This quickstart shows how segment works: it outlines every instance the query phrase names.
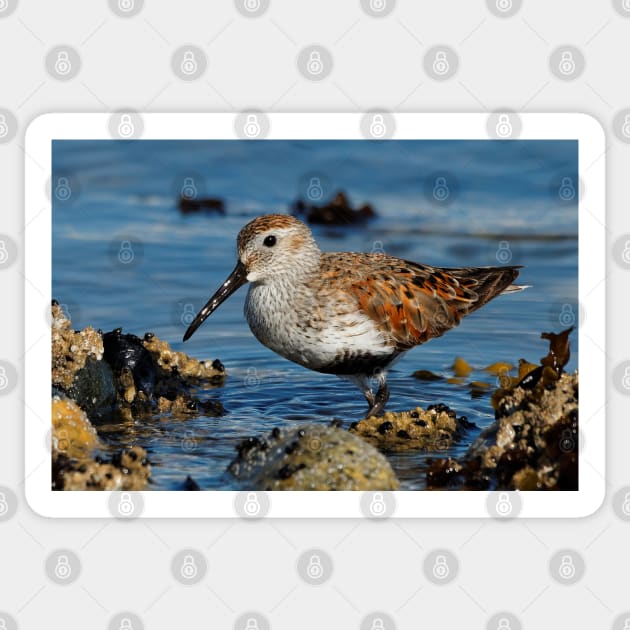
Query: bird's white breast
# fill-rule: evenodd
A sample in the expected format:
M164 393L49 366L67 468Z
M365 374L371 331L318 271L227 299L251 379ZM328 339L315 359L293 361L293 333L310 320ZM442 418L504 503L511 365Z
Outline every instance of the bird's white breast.
M341 354L368 353L385 356L391 354L393 348L386 343L372 320L360 311L349 309L347 304L336 304L334 300L318 303L316 294L294 291L288 284L254 284L250 285L245 304L245 315L251 330L260 342L282 356L311 369L319 369L332 363Z

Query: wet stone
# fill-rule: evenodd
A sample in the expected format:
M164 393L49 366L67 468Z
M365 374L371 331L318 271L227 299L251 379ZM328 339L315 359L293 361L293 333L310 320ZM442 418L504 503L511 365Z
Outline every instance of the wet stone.
M238 455L227 468L231 474L249 489L262 490L396 490L400 485L388 461L372 446L360 438L339 428L319 425L307 425L292 429L275 429L262 439L252 438L245 440L237 447Z
M444 404L430 405L426 411L419 407L412 410L401 412L387 412L381 417L371 417L352 424L349 430L365 439L382 450L392 450L396 451L414 449L444 449L463 437L468 430L475 426L465 418L457 418L456 413Z

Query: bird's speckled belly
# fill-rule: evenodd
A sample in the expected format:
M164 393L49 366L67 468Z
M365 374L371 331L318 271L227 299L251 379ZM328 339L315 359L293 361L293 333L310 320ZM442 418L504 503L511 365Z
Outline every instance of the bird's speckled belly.
M282 356L290 360L313 370L336 373L334 366L340 363L350 363L355 359L370 359L387 363L394 349L385 343L371 320L360 313L336 313L333 305L322 306L308 303L306 299L298 299L285 291L254 283L250 286L245 305L245 316L252 332L261 343Z

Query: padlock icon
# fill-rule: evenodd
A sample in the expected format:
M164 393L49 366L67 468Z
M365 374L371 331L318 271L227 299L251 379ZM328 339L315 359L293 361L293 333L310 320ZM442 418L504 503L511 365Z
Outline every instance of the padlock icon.
M496 5L497 9L501 12L507 12L511 10L513 6L513 4L512 0L496 0Z
M8 126L6 122L6 117L4 114L0 114L0 138L3 138L8 135Z
M622 385L626 390L630 390L630 367L626 367L624 371L624 375L622 381Z
M386 0L370 0L369 5L370 9L374 12L378 13L383 11L386 7Z
M248 618L246 622L246 625L245 630L259 630L259 626L257 620L254 618Z
M630 517L630 492L629 492L625 494L624 501L623 501L621 509L624 514L625 515Z
M447 181L445 177L437 177L435 180L432 195L436 201L442 202L447 200L450 195L450 190L447 184Z
M195 317L195 312L194 307L192 303L187 303L183 305L183 311L180 320L182 324L187 327L192 323Z
M9 508L8 503L6 499L6 495L2 492L0 492L0 517L5 515L8 511Z
M568 327L569 326L574 326L576 319L573 308L571 304L566 303L561 306L561 311L558 318L561 325Z
M253 138L258 136L261 132L261 128L256 114L248 114L246 120L244 127L244 132L247 137Z
M310 51L309 58L307 64L307 68L308 72L312 75L318 75L322 73L324 68L323 63L321 57L321 53L318 51Z
M185 177L181 190L181 196L186 199L192 199L196 198L198 192L193 177Z
M180 66L182 73L188 76L192 75L196 73L198 68L198 64L193 51L192 50L188 50L184 52L182 61Z
M435 559L434 565L432 571L435 578L442 580L447 578L450 573L450 569L447 562L445 555L437 555Z
M437 75L442 76L448 73L450 69L450 64L447 58L445 51L436 51L432 66L433 72Z
M307 189L307 197L312 201L318 201L322 199L324 195L323 188L319 177L312 177L310 181L309 185Z
M245 379L245 385L248 387L256 387L260 384L260 380L257 374L256 368L248 368L247 373Z
M569 177L563 177L561 183L558 193L561 200L566 201L570 201L574 199L575 195L575 188L572 179Z
M496 126L495 130L497 136L503 138L510 137L513 132L513 127L507 114L500 114Z
M118 134L120 137L127 138L133 136L135 129L134 125L131 118L130 114L122 114L119 122L118 129Z
M498 630L511 630L511 626L510 621L506 618L503 617L498 620L497 629Z
M572 431L569 429L564 429L561 435L560 443L560 447L563 452L569 452L573 451L575 446L575 442Z
M67 431L65 429L61 429L57 435L57 450L64 452L68 450L70 445L70 441L68 437Z
M625 619L624 624L623 630L630 630L630 617ZM630 6L626 9L630 11ZM628 3L630 4L630 2Z
M378 617L374 619L372 623L371 630L385 630L385 627L383 619L379 617Z
M186 431L182 440L182 446L183 450L190 452L195 450L196 446L196 442L194 437L194 433L191 431Z
M123 492L120 497L118 505L118 511L120 515L124 516L128 516L133 513L135 508L129 492Z
M387 130L384 120L383 115L379 114L375 114L372 119L370 127L370 133L372 137L379 138L383 137L386 134Z
M630 240L625 242L624 249L622 253L622 258L625 263L630 264Z
M8 259L9 255L7 250L5 241L2 239L0 239L0 265L4 264Z
M630 12L630 0L623 0L622 4L622 8L626 11Z
M6 621L4 618L0 618L0 630L8 630L6 625ZM0 1L0 12L4 10L2 7L2 3Z
M118 254L118 259L120 263L125 265L129 264L134 261L135 255L130 241L126 240L122 240L120 246Z
M622 133L626 138L630 138L630 114L626 114L624 118L624 122L622 126Z
M125 12L129 12L133 10L135 4L135 0L118 0L118 7L121 11Z
M309 560L306 570L308 577L315 580L319 579L324 575L324 570L321 562L321 558L317 555L312 555Z
M69 200L72 194L71 186L70 186L68 178L64 177L59 177L56 184L55 191L55 197L61 201L65 201Z
M380 492L375 492L370 503L369 509L371 514L375 516L381 516L385 514L386 510L386 505L383 494Z
M184 579L191 580L195 578L198 573L198 569L194 559L192 555L185 555L182 564L180 571L181 575Z
M133 627L130 618L125 617L123 618L122 618L120 623L119 630L133 630Z
M244 504L244 510L247 516L256 516L260 512L261 506L256 493L250 492L247 496L246 500Z
M572 557L569 555L562 555L561 562L558 571L561 578L568 580L572 579L576 573L576 569Z
M59 51L54 65L54 69L57 74L64 76L70 73L72 68L72 65L70 61L69 56L67 51Z
M261 6L261 4L260 0L245 0L244 4L244 8L248 11L250 12L254 12L259 10Z
M69 561L68 556L64 554L60 554L57 559L56 564L54 568L54 572L55 576L59 579L64 580L68 579L71 575L72 571Z
M563 75L568 76L574 73L576 68L575 61L573 57L573 53L570 51L562 51L561 57L558 68Z
M371 253L385 253L384 250L384 245L382 241L376 240L378 241L374 241Z
M500 241L496 254L496 258L500 263L505 264L509 263L512 258L512 252L508 241Z
M495 508L497 513L502 516L508 516L512 511L513 507L508 494L502 491L499 495Z
M5 11L8 7L8 0L0 0L0 13ZM2 630L2 626L0 626L0 630ZM4 620L0 620L3 622L4 622Z

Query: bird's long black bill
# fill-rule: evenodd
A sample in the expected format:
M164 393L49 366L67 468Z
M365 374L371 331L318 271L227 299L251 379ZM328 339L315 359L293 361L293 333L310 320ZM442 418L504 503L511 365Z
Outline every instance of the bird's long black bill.
M183 341L188 340L214 310L240 287L247 282L247 272L244 265L239 261L232 272L221 286L199 312L184 334Z

